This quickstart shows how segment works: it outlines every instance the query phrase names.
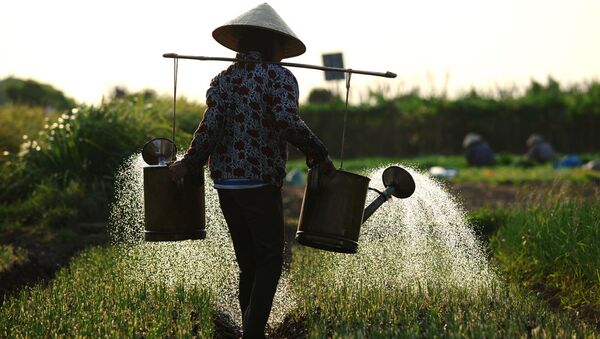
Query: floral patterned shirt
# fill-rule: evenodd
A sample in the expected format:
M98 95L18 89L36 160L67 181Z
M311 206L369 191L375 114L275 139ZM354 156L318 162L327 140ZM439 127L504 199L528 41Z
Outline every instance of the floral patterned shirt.
M292 73L282 66L264 63L248 63L238 62L233 64L213 79L207 92L207 110L182 161L193 171L199 171L208 160L212 180L216 182L229 179L251 179L278 186L282 186L287 158L287 142L291 143L307 156L307 165L311 166L325 159L328 153L325 147L298 115L298 84ZM237 58L245 60L260 61L260 54L256 52L238 53Z

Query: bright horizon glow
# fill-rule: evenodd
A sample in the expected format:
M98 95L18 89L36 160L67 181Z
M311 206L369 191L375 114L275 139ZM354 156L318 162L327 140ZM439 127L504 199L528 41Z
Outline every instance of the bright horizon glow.
M356 75L352 77L351 96L355 102L365 100L369 89L387 89L390 94L419 87L422 94L441 94L445 89L452 97L474 89L490 92L498 88L524 88L533 79L545 84L549 75L564 85L600 80L600 2L593 0L517 0L393 1L373 0L368 2L316 1L293 2L281 0L271 0L270 4L307 46L306 54L283 61L321 65L321 53L344 52L345 68L398 73L398 79L387 79ZM233 57L235 53L218 44L211 36L212 30L260 3L246 0L213 2L178 0L168 2L123 0L87 1L63 0L48 1L20 0L5 3L0 14L0 79L10 76L35 80L50 84L78 101L90 104L97 103L115 86L122 86L133 92L150 87L160 94L172 95L173 61L162 57L162 53ZM185 60L179 60L178 94L202 103L209 81L228 63ZM335 83L325 83L323 72L294 68L303 100L314 87L335 88Z

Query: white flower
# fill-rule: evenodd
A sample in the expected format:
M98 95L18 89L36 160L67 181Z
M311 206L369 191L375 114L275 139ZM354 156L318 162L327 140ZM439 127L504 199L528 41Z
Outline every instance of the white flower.
M29 141L27 141L22 144L21 144L20 148L20 152L18 154L20 157L26 155L29 151L31 146L31 142Z

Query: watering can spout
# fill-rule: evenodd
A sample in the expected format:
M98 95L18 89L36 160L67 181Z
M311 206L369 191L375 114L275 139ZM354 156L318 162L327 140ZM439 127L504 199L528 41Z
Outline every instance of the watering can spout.
M382 177L384 185L386 188L383 192L373 189L371 189L379 193L379 196L364 209L362 222L363 223L380 207L393 196L403 199L411 196L415 189L415 183L412 177L407 171L400 167L396 166L392 166L384 170Z
M387 188L382 192L377 190L371 189L379 193L379 196L364 209L362 223L363 223L378 209L388 200L389 200L396 189L396 188L392 186Z

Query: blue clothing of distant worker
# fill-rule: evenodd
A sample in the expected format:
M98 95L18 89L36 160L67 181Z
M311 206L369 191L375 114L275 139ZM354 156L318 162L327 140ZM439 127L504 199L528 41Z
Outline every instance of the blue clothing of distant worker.
M469 165L478 167L483 166L493 166L495 162L495 155L492 149L489 144L482 139L480 135L473 133L469 133L463 141L463 147L465 150L465 156Z
M556 153L552 146L539 134L532 134L528 139L526 143L528 150L525 155L526 159L537 162L544 163L554 160L556 157Z

